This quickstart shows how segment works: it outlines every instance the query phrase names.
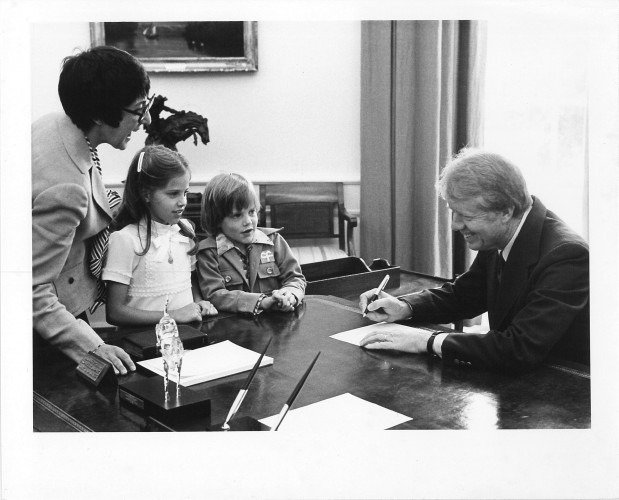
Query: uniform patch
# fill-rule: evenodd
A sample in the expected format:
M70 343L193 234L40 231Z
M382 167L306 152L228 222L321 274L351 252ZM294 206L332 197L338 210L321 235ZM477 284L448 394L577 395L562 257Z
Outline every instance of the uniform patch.
M261 252L260 261L260 263L264 263L275 262L275 259L273 254L271 250L266 250Z

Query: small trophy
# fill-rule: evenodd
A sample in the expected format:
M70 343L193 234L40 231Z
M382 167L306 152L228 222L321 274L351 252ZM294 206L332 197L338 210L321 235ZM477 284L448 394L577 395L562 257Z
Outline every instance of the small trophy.
M168 401L168 392L169 372L176 372L178 378L176 390L176 396L178 397L180 393L180 383L182 360L184 350L182 342L180 338L177 325L174 319L169 316L167 309L169 301L167 296L162 318L156 326L157 346L161 352L165 370L164 384L165 400Z

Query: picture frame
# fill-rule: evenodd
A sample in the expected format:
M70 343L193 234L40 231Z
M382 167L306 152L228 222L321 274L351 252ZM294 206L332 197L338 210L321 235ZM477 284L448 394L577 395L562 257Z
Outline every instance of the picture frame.
M112 45L127 51L140 60L148 72L253 72L258 70L257 43L257 21L208 21L176 22L160 21L158 22L90 22L91 46Z

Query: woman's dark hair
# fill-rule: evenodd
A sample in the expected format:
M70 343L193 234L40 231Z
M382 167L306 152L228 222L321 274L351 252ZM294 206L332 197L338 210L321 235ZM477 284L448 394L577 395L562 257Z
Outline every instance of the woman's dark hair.
M253 184L242 176L234 173L228 174L219 174L207 183L203 196L201 211L201 220L202 226L207 233L212 236L216 236L221 230L221 225L225 217L230 215L236 209L238 210L253 207L258 211L260 208L260 203L256 194Z
M149 251L152 232L151 225L152 217L145 196L154 190L165 188L170 180L190 172L187 161L182 155L163 146L147 146L136 153L130 165L125 184L122 203L111 225L112 231L117 231L130 224L138 224L138 236L139 234L139 222L145 218L147 231L145 241L140 235L143 251L137 255L144 255ZM182 234L193 240L194 244L188 253L192 256L198 252L197 238L192 227L181 221L179 225Z
M150 90L150 79L143 66L137 59L125 51L109 46L97 46L64 59L58 85L58 92L64 111L78 128L85 132L93 126L96 120L101 120L112 127L118 127L122 118L123 108L127 107L140 98L147 97Z

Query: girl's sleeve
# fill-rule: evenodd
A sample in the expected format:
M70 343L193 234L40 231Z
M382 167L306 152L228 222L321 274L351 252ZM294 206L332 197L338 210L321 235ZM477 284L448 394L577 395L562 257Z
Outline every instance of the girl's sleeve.
M131 235L122 231L111 233L109 241L105 265L102 274L102 279L106 281L111 281L129 285L133 276L134 262L137 256Z
M225 284L225 280L220 271L219 262L216 248L207 248L201 248L197 255L197 266L198 280L201 292L204 299L210 301L219 311L253 313L260 295L259 293L246 292L241 290L227 290Z
M274 248L278 267L280 270L279 283L280 289L286 289L295 295L298 305L303 301L306 284L306 280L301 270L300 264L294 256L289 246L283 237L277 233L273 233L273 238Z

